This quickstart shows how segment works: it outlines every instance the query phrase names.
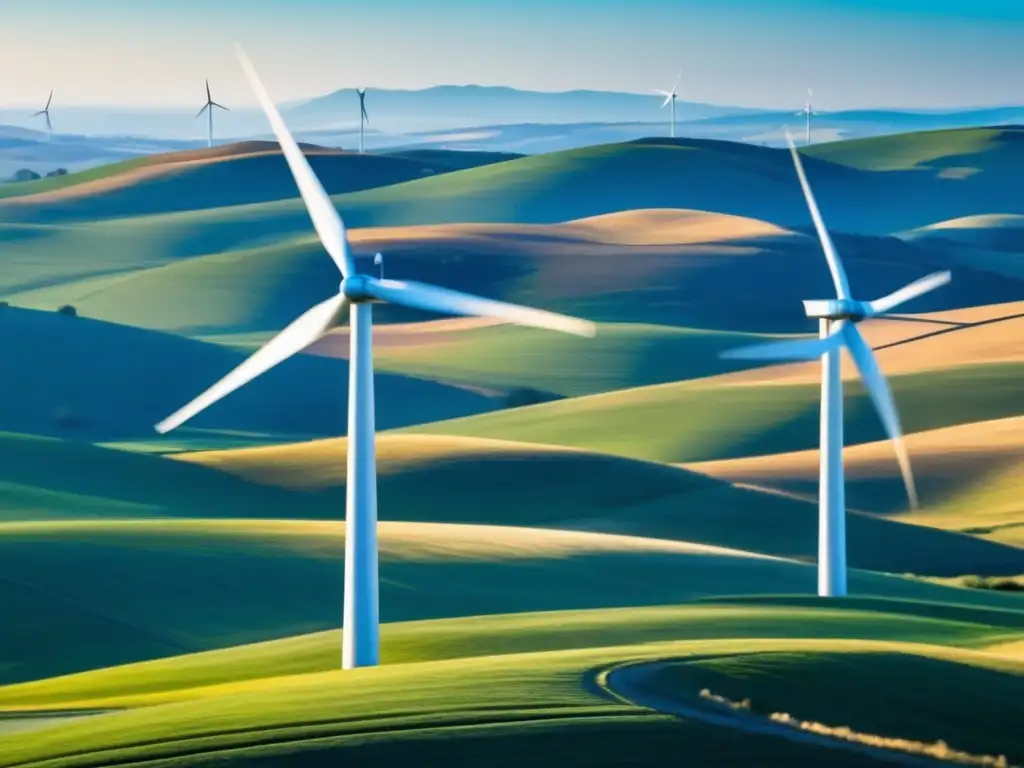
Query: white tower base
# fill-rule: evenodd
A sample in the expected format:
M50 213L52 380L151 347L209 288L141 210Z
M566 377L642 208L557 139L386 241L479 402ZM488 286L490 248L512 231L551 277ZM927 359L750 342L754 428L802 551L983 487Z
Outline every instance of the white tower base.
M348 669L379 664L379 604L375 454L375 428L372 348L372 303L352 303L350 314L350 377L349 392L344 607L342 653L342 668Z
M824 597L841 597L847 594L844 476L843 467L843 397L841 373L841 349L825 354L822 359L820 439L819 518L818 595ZM831 332L833 321L827 318L819 318L819 334L823 339Z

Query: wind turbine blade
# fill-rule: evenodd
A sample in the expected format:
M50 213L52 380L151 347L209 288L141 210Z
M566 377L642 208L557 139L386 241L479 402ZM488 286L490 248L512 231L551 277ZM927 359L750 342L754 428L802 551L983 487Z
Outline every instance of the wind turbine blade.
M652 92L658 94L668 97L671 97L671 92L660 89L652 89Z
M909 460L909 456L904 443L902 430L891 389L880 369L872 351L853 323L844 323L840 332L854 362L859 371L867 391L893 444L912 510L918 508L917 491Z
M719 356L724 359L768 360L777 361L802 360L813 360L819 358L826 353L837 350L842 345L842 338L840 334L841 327L824 338L810 338L788 341L771 342L743 347L723 352Z
M681 81L682 71L681 69L677 76L677 78L674 84L671 93L675 93Z
M46 110L42 110L32 114L33 117L42 115L46 114Z
M850 291L847 277L842 264L829 235L822 218L812 191L803 168L799 153L796 148L791 135L787 128L786 135L787 141L802 189L824 252L837 293L839 299L850 299Z
M582 336L593 337L596 333L596 326L588 321L546 311L480 297L419 282L387 280L367 280L366 291L377 299L413 308L450 315L490 317L521 325L549 329Z
M663 108L669 104L671 102L672 98L672 94L669 94L664 101L661 106L661 108Z
M345 278L355 273L354 264L348 246L344 224L338 212L301 151L262 84L254 68L240 45L235 45L236 54L265 113L275 133L306 206L315 229L324 247L335 262Z
M215 102L210 102L210 106L216 107L226 111L230 111L230 109L225 106Z
M211 93L208 79L206 79L205 83L207 95L208 102L212 102L212 97Z
M206 408L281 362L309 346L342 322L348 299L342 294L338 294L308 310L241 364L215 384L179 410L155 426L156 432L165 433L177 427Z
M944 285L951 281L951 274L948 270L931 274L913 282L898 290L883 297L867 303L870 316L882 314L908 301Z
M51 89L49 96L47 101L45 110L48 111L52 101L54 91Z
M203 115L209 107L211 105L207 104L202 107L202 108L196 115L196 119L197 119Z
M52 124L50 116L48 111L43 114L45 114L46 125L49 132L52 132Z
M369 124L370 120L368 116L368 114L365 108L366 107L361 107L361 114L366 123Z

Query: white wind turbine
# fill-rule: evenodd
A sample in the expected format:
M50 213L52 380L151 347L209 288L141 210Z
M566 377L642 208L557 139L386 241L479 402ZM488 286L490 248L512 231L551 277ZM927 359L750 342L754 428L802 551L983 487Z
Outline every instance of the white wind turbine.
M208 112L208 146L212 148L213 142L213 110L215 107L226 111L230 111L228 108L212 100L209 83L207 78L206 85L207 101L201 110L196 115L197 120L204 112Z
M491 317L509 322L593 337L596 327L590 322L536 309L495 301L423 283L380 279L356 271L343 222L282 119L241 47L236 47L238 57L276 135L321 242L343 276L338 294L312 307L228 375L155 427L164 434L252 379L317 341L342 323L347 310L351 310L350 333L345 577L342 662L344 669L378 664L379 654L378 571L374 394L372 359L372 307L374 302L390 302L416 309L448 314Z
M360 108L360 125L359 148L359 153L364 154L364 131L365 125L369 123L369 118L365 106L366 88L355 89L359 98Z
M32 114L33 117L44 116L47 130L47 139L52 141L52 125L50 115L50 108L53 96L53 89L51 89L46 105L43 110L38 111Z
M840 356L844 346L852 357L867 391L894 446L911 507L917 508L917 493L892 393L872 351L856 327L860 320L887 315L898 306L949 282L951 277L948 271L931 274L877 300L865 302L851 298L847 277L823 221L792 138L787 130L787 139L801 186L826 258L838 299L804 301L806 316L819 319L819 338L761 344L724 353L725 357L761 360L822 360L820 442L818 592L820 596L844 596L847 592L844 474L842 461L843 435L842 386Z
M677 91L681 78L681 69L671 91L666 91L659 89L655 89L654 92L664 96L666 100L662 103L661 108L671 104L671 131L670 136L675 139L676 133L676 107Z
M807 98L804 109L794 114L805 117L805 145L811 145L811 119L812 115L817 115L822 113L813 109L812 104L812 89L808 87L807 94Z

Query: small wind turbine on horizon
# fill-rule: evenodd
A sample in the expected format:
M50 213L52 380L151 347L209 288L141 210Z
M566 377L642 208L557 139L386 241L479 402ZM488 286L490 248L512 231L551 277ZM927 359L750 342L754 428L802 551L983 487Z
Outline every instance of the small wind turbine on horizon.
M359 153L364 154L364 131L365 125L369 123L369 119L365 104L366 88L358 89L357 87L356 92L359 98L360 110L360 123L359 146Z
M53 130L50 115L50 108L53 96L53 89L51 89L46 105L43 110L38 111L30 115L33 117L44 116L47 130L47 140L52 140L52 136Z
M671 103L671 121L670 136L675 139L676 133L676 109L677 89L681 80L681 69L674 84L671 91L666 91L659 89L654 89L655 93L665 96L665 99L661 106L662 109Z
M208 112L208 147L213 147L213 110L215 107L226 111L230 111L228 108L212 100L212 97L208 78L206 84L207 101L202 108L196 115L196 119L202 116L204 112Z
M814 110L812 106L812 88L807 88L807 98L804 109L794 114L805 117L805 145L811 145L811 119L812 115L820 114L820 112Z
M339 326L350 311L349 399L348 406L344 607L342 651L342 669L379 664L379 607L374 392L372 354L372 304L386 302L424 311L453 315L489 317L513 323L586 336L595 336L594 323L558 314L483 298L419 282L382 279L357 272L342 219L296 143L242 48L236 45L237 56L277 138L320 241L343 275L337 294L312 307L229 374L155 427L158 432L166 433L261 374L303 350Z
M847 595L844 470L842 461L843 439L843 402L840 357L843 346L849 352L871 399L893 444L911 508L918 508L918 496L892 392L870 347L855 325L865 319L885 316L898 306L948 283L952 277L949 271L933 273L881 298L867 302L852 299L847 276L821 216L792 137L787 130L786 137L801 186L837 292L837 299L804 301L806 316L819 320L819 338L761 344L722 353L724 358L789 361L822 359L820 444L818 594L823 597Z

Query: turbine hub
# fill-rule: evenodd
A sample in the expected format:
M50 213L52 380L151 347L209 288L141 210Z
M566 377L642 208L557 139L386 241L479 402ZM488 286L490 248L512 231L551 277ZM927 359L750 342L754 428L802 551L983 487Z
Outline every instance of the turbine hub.
M862 302L851 299L831 299L829 300L811 300L803 302L806 314L809 318L834 320L847 320L856 322L865 318L868 314L867 309Z
M351 303L363 303L377 301L368 290L368 283L371 278L365 275L357 274L344 279L339 286L339 292L345 296Z

